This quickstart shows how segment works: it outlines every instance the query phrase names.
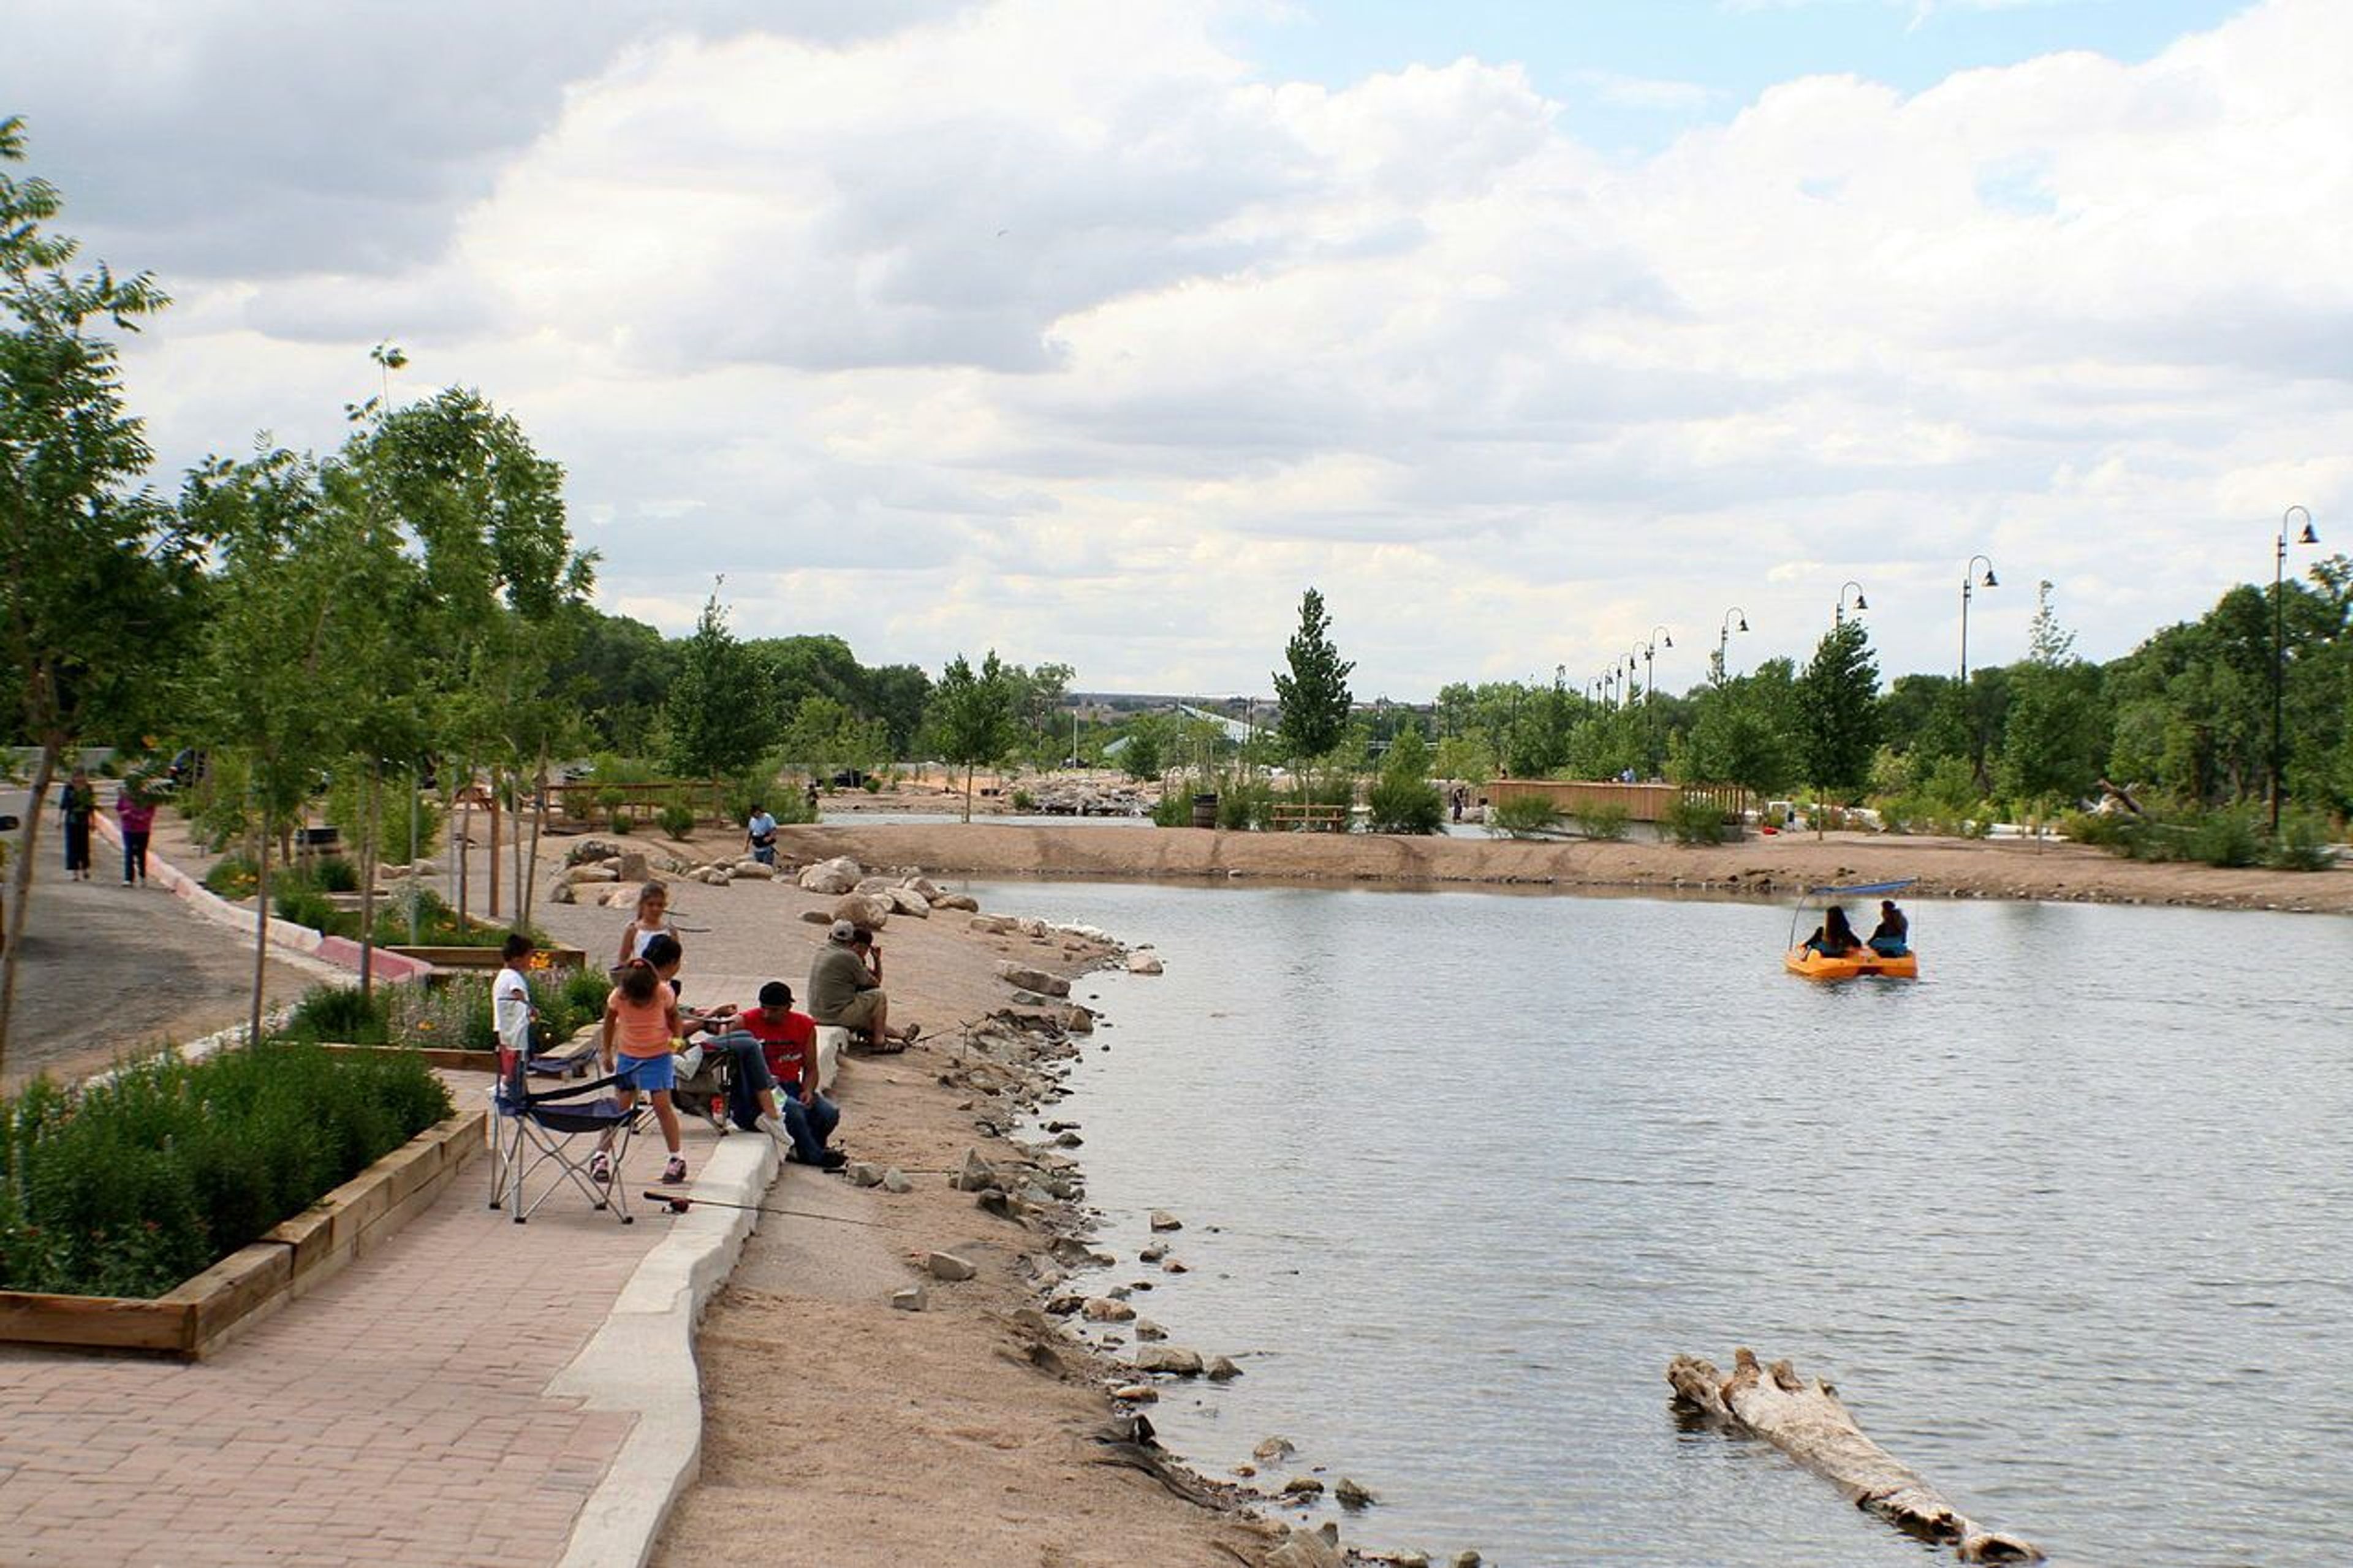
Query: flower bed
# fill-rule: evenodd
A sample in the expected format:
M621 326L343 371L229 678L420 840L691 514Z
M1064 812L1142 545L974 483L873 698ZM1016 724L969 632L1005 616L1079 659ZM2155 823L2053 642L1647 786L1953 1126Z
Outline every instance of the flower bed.
M38 1294L154 1299L202 1274L422 1132L453 1116L449 1090L415 1057L338 1055L310 1042L269 1040L191 1063L171 1054L125 1068L109 1079L69 1090L42 1079L0 1107L0 1289Z

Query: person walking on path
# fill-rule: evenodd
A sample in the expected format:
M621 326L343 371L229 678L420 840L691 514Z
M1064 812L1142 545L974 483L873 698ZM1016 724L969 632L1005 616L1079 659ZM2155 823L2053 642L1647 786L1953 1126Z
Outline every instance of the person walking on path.
M79 880L90 879L92 824L98 808L96 793L83 769L74 768L62 790L59 802L64 842L65 868L69 876Z
M148 879L147 859L155 808L134 782L126 781L120 790L115 805L122 838L124 886L145 886Z
M682 1184L688 1176L681 1151L681 1124L671 1099L674 1083L674 1044L681 1031L675 996L649 962L640 956L623 964L618 984L608 997L602 1027L600 1056L605 1073L620 1078L617 1097L624 1110L634 1104L638 1092L649 1093L670 1156L659 1179L666 1184ZM608 1152L615 1134L607 1131L591 1163L591 1180L605 1185L614 1178Z
M774 866L776 862L775 844L777 828L776 819L760 803L754 803L746 828L746 845L754 859L762 865Z

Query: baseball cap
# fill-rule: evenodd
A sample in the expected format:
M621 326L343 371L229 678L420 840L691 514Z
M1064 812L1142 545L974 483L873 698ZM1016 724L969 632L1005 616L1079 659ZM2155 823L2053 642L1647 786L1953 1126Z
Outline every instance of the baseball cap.
M845 944L855 940L856 928L853 922L846 919L836 919L829 927L829 941Z

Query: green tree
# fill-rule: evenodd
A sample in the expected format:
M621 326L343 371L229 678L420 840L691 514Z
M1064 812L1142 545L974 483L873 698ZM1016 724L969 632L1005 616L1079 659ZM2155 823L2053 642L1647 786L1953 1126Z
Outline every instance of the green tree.
M992 647L976 673L961 652L946 665L934 693L928 721L944 762L964 766L965 776L964 821L970 823L975 770L980 765L994 765L1009 752L1020 738L1018 688Z
M1444 818L1444 801L1439 789L1429 778L1430 752L1418 724L1400 728L1385 753L1377 777L1368 794L1368 818L1373 832L1425 835L1440 831Z
M1271 679L1282 712L1281 730L1295 758L1303 762L1325 755L1338 745L1348 729L1353 700L1346 681L1356 665L1341 658L1329 636L1330 620L1321 594L1311 585L1302 595L1298 629L1285 647L1289 673L1274 672Z
M680 776L719 777L744 772L760 760L767 749L774 720L770 703L775 688L764 663L732 634L714 586L683 649L679 671L668 695L669 767Z
M2052 600L2052 584L2046 581L2038 585L2038 605L2031 626L2028 658L2014 677L2015 697L2010 709L2000 772L2002 793L2020 805L2078 799L2090 793L2110 745L2107 717L2100 703L2099 671L2073 655L2073 635L2060 626Z
M62 209L61 196L47 181L6 173L26 156L21 120L0 120L0 722L36 747L31 812L11 868L5 950L0 953L0 1060L3 1064L42 812L62 749L84 728L128 700L170 663L195 574L195 545L164 507L128 489L151 459L142 426L122 404L117 348L103 329L130 331L169 301L147 274L119 279L105 267L74 274L79 242L45 228Z
M1858 620L1842 620L1824 637L1797 686L1801 763L1807 779L1834 800L1851 801L1867 788L1878 739L1877 667L1864 626Z
M886 757L887 737L880 721L860 719L848 706L832 698L813 693L801 699L783 733L782 749L786 762L807 767L813 776L822 776L839 765L870 771Z
M220 543L198 707L209 732L235 749L244 763L249 789L246 818L255 837L258 868L256 940L249 1026L257 1037L260 1030L271 904L274 844L301 823L308 797L327 769L347 751L352 721L371 694L359 686L344 644L379 612L344 591L364 540L347 515L326 504L317 467L309 459L280 448L240 462L213 458L189 474L181 506L191 524Z
M887 752L895 759L913 755L932 691L932 682L926 671L914 665L894 664L879 667L870 671L871 716L885 725Z
M1763 662L1748 674L1729 680L1700 698L1684 764L1692 782L1736 784L1762 801L1781 795L1798 782L1802 769L1799 739L1803 724L1793 661L1776 658Z
M599 747L638 753L659 719L679 664L682 643L667 642L658 628L629 617L606 615L584 605L571 616L574 630L567 641L569 649L552 672L553 680L581 707Z
M1124 742L1118 750L1118 763L1128 777L1138 782L1160 779L1164 770L1167 741L1167 724L1161 715L1145 714L1131 720L1124 730Z

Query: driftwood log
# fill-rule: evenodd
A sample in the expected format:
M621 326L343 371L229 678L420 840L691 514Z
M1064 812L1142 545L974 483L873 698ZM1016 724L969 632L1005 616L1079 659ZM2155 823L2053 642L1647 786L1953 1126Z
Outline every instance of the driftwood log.
M1840 1487L1851 1501L1924 1540L1953 1543L1964 1563L2034 1563L2044 1556L2034 1544L2014 1536L1989 1531L1966 1517L1925 1480L1862 1433L1827 1382L1799 1378L1787 1359L1761 1368L1752 1350L1738 1348L1734 1371L1726 1377L1706 1360L1679 1354L1670 1365L1666 1375L1681 1403L1722 1424L1759 1436Z

